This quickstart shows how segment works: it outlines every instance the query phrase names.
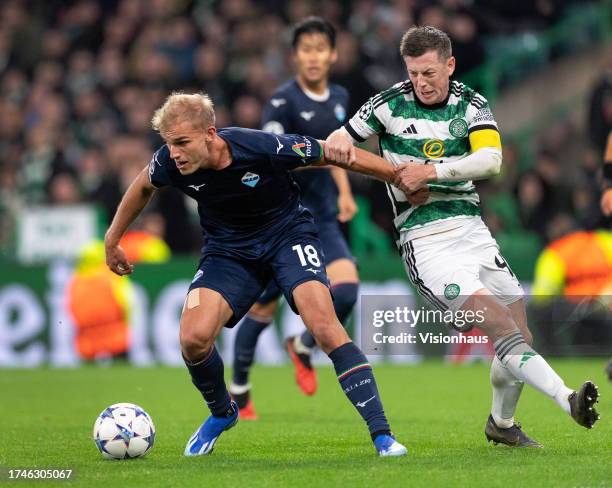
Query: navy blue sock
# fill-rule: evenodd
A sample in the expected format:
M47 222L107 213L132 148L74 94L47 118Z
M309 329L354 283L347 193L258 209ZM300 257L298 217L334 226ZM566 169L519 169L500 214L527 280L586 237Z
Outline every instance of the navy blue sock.
M357 299L358 291L358 283L341 283L331 287L332 294L335 313L341 323L346 326L345 321L349 316L352 311ZM315 340L311 333L307 330L301 334L301 341L304 346L311 348L316 345Z
M316 344L316 342L314 338L311 333L307 330L306 330L301 334L300 339L303 345L309 348L313 348Z
M385 434L390 435L391 431L384 412L373 373L366 357L354 343L350 342L337 348L330 353L329 357L332 361L340 384L344 392L359 413L366 422L373 441L378 435Z
M233 375L232 380L235 385L247 385L249 373L253 360L259 335L272 321L266 322L256 320L247 315L240 326L236 335L234 346L234 352Z
M184 358L187 367L191 376L193 383L203 396L212 414L216 416L224 416L231 415L232 411L229 394L224 381L224 367L222 359L213 345L210 351L200 360L196 362L192 362Z

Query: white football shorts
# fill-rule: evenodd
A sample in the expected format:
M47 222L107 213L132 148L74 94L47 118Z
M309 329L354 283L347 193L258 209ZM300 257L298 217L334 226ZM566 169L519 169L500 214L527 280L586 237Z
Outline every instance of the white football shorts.
M478 290L486 288L503 303L508 305L523 297L523 290L517 278L501 254L497 243L484 223L480 218L461 219L461 227L412 239L409 232L402 232L400 236L400 250L408 276L420 294L435 307L442 310L459 310L467 298Z

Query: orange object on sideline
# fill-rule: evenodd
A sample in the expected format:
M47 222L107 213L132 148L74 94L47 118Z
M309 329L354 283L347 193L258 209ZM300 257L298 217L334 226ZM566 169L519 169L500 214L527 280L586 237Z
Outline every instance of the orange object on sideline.
M128 351L130 343L129 321L132 297L132 286L130 278L117 276L108 269L105 263L104 242L96 241L86 246L82 251L73 276L66 288L67 307L75 326L75 348L83 360L92 360L124 354ZM148 232L140 231L129 231L122 239L120 243L131 263L147 262L151 263L166 261L170 255L170 250L164 241Z
M127 304L117 295L124 286L119 282L122 278L112 274L105 266L101 266L96 269L82 274L75 274L68 286L69 307L76 328L75 345L79 354L83 359L90 360L106 356L114 356L127 352L129 343L129 325Z
M608 294L612 291L612 232L605 230L596 231L580 231L569 234L549 244L539 257L536 264L535 277L532 292L536 301L542 301L544 297L552 295L563 295L570 301L581 301L589 297L596 297Z

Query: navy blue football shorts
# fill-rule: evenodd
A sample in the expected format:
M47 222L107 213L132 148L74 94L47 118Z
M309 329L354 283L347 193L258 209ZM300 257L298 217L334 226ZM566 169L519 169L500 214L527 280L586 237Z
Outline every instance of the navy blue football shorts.
M300 220L293 226L283 230L282 235L277 236L261 246L262 251L257 259L246 259L228 252L212 251L205 251L200 261L198 269L189 289L208 288L219 292L229 304L233 312L233 317L225 324L226 328L235 326L257 300L269 282L275 283L284 296L294 312L298 313L292 295L294 288L307 281L319 281L329 288L329 283L325 270L325 261L323 252L313 222Z
M325 258L326 266L331 263L339 259L349 259L353 261L355 260L344 237L338 221L335 219L332 221L328 221L317 223L317 230ZM274 281L271 281L257 300L258 303L265 304L278 300L282 295L282 291Z

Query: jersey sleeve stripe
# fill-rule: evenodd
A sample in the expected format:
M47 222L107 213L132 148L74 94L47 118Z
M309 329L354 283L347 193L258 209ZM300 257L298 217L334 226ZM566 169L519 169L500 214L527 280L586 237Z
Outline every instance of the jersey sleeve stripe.
M479 101L474 99L473 98L469 104L479 110L480 109L484 108L487 104L486 101Z
M149 181L152 186L157 189L161 188L159 187L153 183L150 173L149 175Z
M360 142L364 142L366 139L360 136L355 130L352 126L350 120L344 125L344 127L352 138L357 141Z
M375 109L387 103L394 98L411 92L412 88L410 84L405 84L399 88L393 91L388 93L381 98L377 99L373 102L373 106Z
M481 124L479 125L475 125L468 129L468 134L470 134L476 131L485 130L493 130L497 132L498 132L498 128L494 125L490 124Z
M394 96L398 93L406 90L411 88L411 82L406 81L388 89L381 92L377 94L372 97L372 103L375 104L381 101L381 99L386 98L390 96Z

